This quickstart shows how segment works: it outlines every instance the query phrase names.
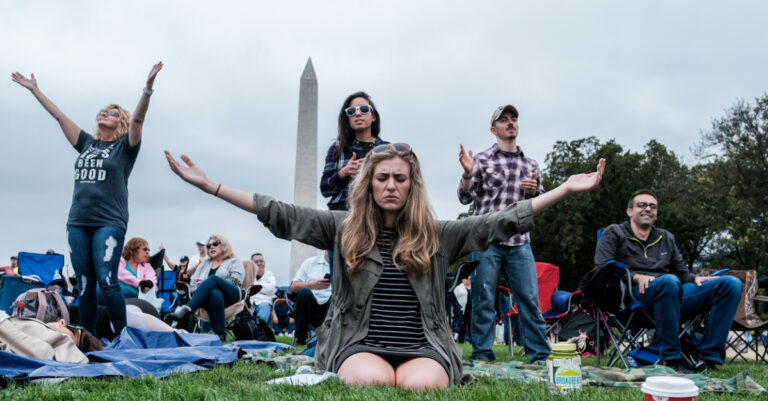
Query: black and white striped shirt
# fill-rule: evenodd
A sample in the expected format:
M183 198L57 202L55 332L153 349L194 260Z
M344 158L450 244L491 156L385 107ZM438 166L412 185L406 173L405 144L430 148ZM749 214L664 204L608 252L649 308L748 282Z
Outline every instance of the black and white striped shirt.
M430 346L424 334L419 301L412 286L405 273L394 265L392 258L392 251L396 237L396 230L381 227L376 243L381 255L383 263L383 271L373 291L368 335L362 342L362 344L385 348L405 351L422 349Z

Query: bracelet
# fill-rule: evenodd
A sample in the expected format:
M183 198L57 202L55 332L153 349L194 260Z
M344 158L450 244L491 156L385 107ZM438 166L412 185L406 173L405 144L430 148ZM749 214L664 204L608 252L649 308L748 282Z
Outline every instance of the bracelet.
M154 92L153 89L147 89L146 86L143 90L143 93L148 96L151 96L153 93Z
M462 174L462 179L469 180L470 180L474 177L471 175L467 176L463 175Z
M217 197L220 189L222 185L221 183L220 183L217 188L217 189L214 194L215 197Z

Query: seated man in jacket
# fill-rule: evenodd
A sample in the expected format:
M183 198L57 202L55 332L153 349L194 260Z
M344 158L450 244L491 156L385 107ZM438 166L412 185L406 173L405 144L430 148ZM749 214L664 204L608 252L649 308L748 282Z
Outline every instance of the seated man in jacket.
M694 368L698 370L713 369L724 361L726 339L741 297L742 285L738 278L727 276L723 277L701 276L694 275L683 261L672 234L665 230L654 226L659 208L659 203L653 191L641 189L631 195L627 208L628 222L611 225L604 230L597 244L594 260L596 267L604 266L611 260L619 261L629 266L635 298L643 304L654 318L661 349L661 357L665 365L681 367L680 341L678 336L681 315L689 316L709 312L704 338L700 344L699 360Z

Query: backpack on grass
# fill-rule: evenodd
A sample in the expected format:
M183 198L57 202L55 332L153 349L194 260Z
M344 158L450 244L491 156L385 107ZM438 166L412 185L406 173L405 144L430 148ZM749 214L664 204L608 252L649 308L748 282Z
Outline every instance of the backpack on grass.
M235 317L233 328L233 334L237 340L252 340L274 342L275 338L274 333L267 323L257 316L254 316L247 313L240 313Z

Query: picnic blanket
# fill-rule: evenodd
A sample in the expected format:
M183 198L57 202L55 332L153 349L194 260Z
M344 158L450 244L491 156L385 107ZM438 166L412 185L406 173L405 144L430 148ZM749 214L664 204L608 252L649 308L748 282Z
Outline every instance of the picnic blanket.
M648 376L671 375L685 377L691 379L702 392L725 393L732 393L767 394L766 389L750 378L746 372L741 372L737 376L727 379L712 378L699 374L678 374L671 368L663 366L654 366L625 370L618 368L604 368L589 366L582 366L582 385L595 386L628 388L630 387L639 388ZM464 372L479 376L491 376L501 379L508 379L521 380L529 382L541 382L548 383L549 379L546 366L524 364L518 361L499 363L477 362L464 361Z
M159 379L176 372L193 372L211 368L216 365L232 364L243 355L264 350L278 352L291 347L287 344L252 341L241 341L222 345L217 336L174 332L156 332L128 327L114 340L105 346L102 351L88 353L89 363L85 364L53 361L19 356L0 350L0 380L22 382L56 378L121 376L134 378L143 375L151 375ZM178 351L183 347L183 352Z
M762 395L768 394L765 388L753 380L746 372L742 372L729 379L712 378L698 374L683 375L677 373L671 368L663 366L655 366L626 370L615 368L603 368L588 366L582 366L583 385L625 388L639 388L647 377L661 375L673 375L689 378L697 385L702 392L723 393L743 393ZM527 382L536 382L549 383L548 375L546 366L526 364L516 361L500 363L464 361L463 372L477 376L488 376L504 380L519 380ZM249 362L269 364L280 370L295 370L302 366L314 366L314 358L302 355L287 355L279 356L273 352L263 351L244 355L243 359Z

